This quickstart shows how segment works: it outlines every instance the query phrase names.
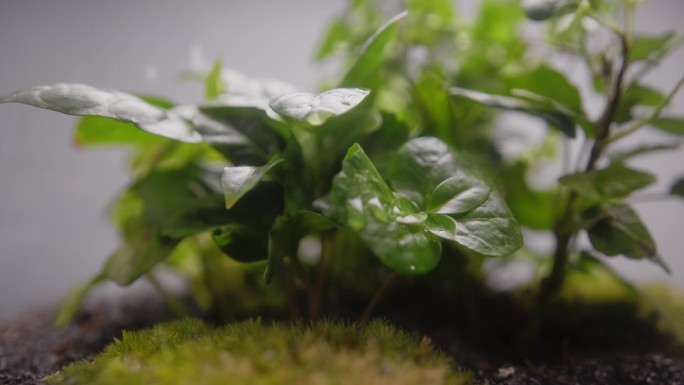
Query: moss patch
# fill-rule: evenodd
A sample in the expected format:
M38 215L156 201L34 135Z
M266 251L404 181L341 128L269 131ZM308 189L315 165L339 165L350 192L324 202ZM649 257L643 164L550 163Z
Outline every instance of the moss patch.
M91 362L83 361L69 366L60 373L48 379L50 384L91 384L95 385L124 384L136 385L173 384L209 385L214 384L446 384L471 384L471 375L462 370L455 369L449 359L433 349L429 340L410 335L379 321L363 326L324 321L311 325L264 325L259 321L250 321L219 327L212 327L198 320L187 319L136 332L127 332Z

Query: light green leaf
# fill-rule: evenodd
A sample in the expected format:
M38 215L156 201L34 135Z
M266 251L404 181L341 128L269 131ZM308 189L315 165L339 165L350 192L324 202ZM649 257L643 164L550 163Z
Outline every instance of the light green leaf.
M658 60L667 54L671 49L676 35L670 31L660 36L647 36L639 35L634 38L630 52L630 60L634 61L645 60Z
M272 161L265 165L260 167L244 166L237 166L225 167L221 176L221 185L225 198L226 208L230 209L245 194L254 188L261 180L273 167L282 162L282 158Z
M616 113L615 120L618 123L624 123L633 119L633 108L640 106L655 107L664 103L666 99L662 93L652 88L636 84L632 84L627 89L620 100L620 104Z
M63 328L68 326L80 310L83 303L87 296L93 289L106 280L106 276L100 274L84 284L79 285L71 290L60 306L60 308L55 320L55 326L59 328Z
M318 95L307 93L297 93L284 95L273 100L270 103L271 108L284 117L307 123L314 126L320 126L332 117L341 115L351 110L363 101L363 100L371 91L355 88L337 88L322 93Z
M546 65L541 65L532 71L517 75L505 77L504 80L509 89L521 89L529 92L549 99L563 106L573 112L578 113L582 112L581 98L578 90L568 79L565 75Z
M135 96L127 93L101 90L86 85L76 84L58 84L49 86L38 86L21 89L5 96L0 97L0 103L16 102L56 111L71 115L84 116L100 116L133 123L141 129L154 134L181 141L193 143L201 141L201 136L195 132L190 124L172 110L167 111L154 106Z
M347 72L342 81L340 86L347 87L362 87L374 89L376 84L381 80L379 71L385 57L388 44L396 38L399 24L401 20L407 16L407 12L402 12L389 20L376 31L363 45L355 61Z
M628 159L639 156L643 155L647 155L655 152L659 152L672 150L676 150L680 148L680 143L664 143L660 144L649 144L638 146L634 148L613 153L614 154L608 154L613 163L623 162Z
M205 79L205 97L207 100L211 100L215 99L225 91L225 84L222 77L222 63L221 59L217 59L214 64L211 70L207 75Z
M669 268L658 254L656 245L648 230L636 213L631 207L621 204L603 206L597 210L591 210L583 215L592 222L591 226L587 229L590 241L596 250L608 256L622 255L634 259L648 259L656 263L669 273Z
M670 134L678 136L684 136L684 118L676 117L660 117L662 118L657 118L649 122L650 126Z
M505 195L507 204L520 224L536 230L548 230L552 228L554 224L556 210L558 206L557 195L554 191L538 190L531 189L526 180L527 176L527 164L519 162L502 171L502 176L506 193Z

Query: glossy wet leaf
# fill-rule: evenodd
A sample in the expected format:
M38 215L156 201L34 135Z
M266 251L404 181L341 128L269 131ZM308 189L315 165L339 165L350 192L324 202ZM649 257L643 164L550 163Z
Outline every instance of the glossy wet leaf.
M396 271L407 274L418 274L430 271L437 265L441 254L441 244L437 237L425 229L425 225L420 220L421 214L412 202L397 198L377 171L360 146L354 144L343 161L342 170L334 179L331 195L333 207L332 215L346 227L357 233L363 242L385 264Z
M297 93L284 95L273 100L270 103L271 108L282 116L298 121L304 122L314 126L319 126L326 122L330 118L341 115L349 111L362 102L365 97L369 94L368 90L356 88L336 88L317 95L308 93Z
M225 167L221 176L221 185L224 195L226 208L230 209L241 197L255 187L260 181L273 167L282 162L282 158L271 162L263 166L258 167L246 166L235 166Z
M499 195L495 192L472 171L472 167L439 139L430 137L421 137L407 142L399 151L394 161L393 172L390 179L391 184L396 193L416 203L419 208L451 216L458 224L457 236L452 240L481 254L494 256L508 255L522 246L522 237L517 223Z
M379 71L384 60L389 43L396 38L400 22L407 16L407 12L402 12L389 20L384 24L370 37L366 41L360 50L358 56L345 75L341 83L342 87L362 87L372 89L376 86L381 79Z
M481 92L454 87L453 86L450 90L453 95L465 98L484 105L491 107L507 110L522 112L544 119L551 126L558 129L567 136L571 138L575 138L575 119L569 114L546 105L508 96L498 95L494 95Z
M433 234L441 238L457 242L459 236L458 233L458 224L456 220L449 216L445 215L435 214L428 217L425 225L426 229Z
M667 133L678 136L684 136L684 118L676 117L660 117L649 122L650 126Z
M648 230L634 210L626 205L620 204L618 205L609 205L584 214L586 218L593 221L592 225L587 229L590 241L596 250L608 256L622 255L634 259L648 259L656 263L669 272L669 268L658 254L656 245Z
M157 107L133 95L121 92L100 90L86 85L65 83L48 86L38 86L21 89L10 94L0 97L0 103L16 102L56 111L71 115L84 116L100 116L132 123L143 130L158 135L177 140L192 143L201 141L200 135L194 131L192 126L180 116L171 111L167 111Z

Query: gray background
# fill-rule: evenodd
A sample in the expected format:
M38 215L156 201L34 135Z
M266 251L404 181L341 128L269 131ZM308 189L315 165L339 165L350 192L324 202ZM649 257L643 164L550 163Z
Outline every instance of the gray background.
M158 0L119 1L65 0L60 1L0 0L0 95L30 85L70 82L86 83L101 88L164 95L178 102L197 102L202 96L200 86L177 82L177 74L186 69L206 69L216 57L222 57L225 64L249 75L282 79L302 89L314 90L326 71L315 64L312 58L326 23L345 8L344 0L260 0L202 1ZM105 257L116 246L117 236L108 223L105 207L126 183L125 151L113 149L88 150L76 147L72 142L73 117L20 105L1 105L0 110L0 319L28 308L57 300L74 284L85 280L98 270ZM684 259L681 255L682 218L684 207L681 201L637 202L636 208L651 228L665 258L673 266L674 276L669 278L647 262L619 261L618 268L627 275L638 280L669 280L684 288ZM672 28L684 32L680 20L684 13L684 3L679 0L653 0L639 13L638 24L642 30L658 33ZM651 191L664 190L678 174L684 174L684 153L644 157L638 164L643 168L657 170L662 179ZM647 80L661 89L671 86L683 72L684 55L681 50ZM672 140L666 136L642 135L631 142L647 140ZM684 99L681 94L670 111L683 113ZM463 7L472 10L471 1Z

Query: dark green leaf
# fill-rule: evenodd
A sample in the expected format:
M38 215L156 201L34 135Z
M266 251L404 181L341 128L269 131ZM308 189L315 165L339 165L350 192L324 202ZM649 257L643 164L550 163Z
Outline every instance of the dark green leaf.
M229 210L222 209L226 216L222 226L218 226L212 230L212 238L221 251L233 259L242 262L252 262L268 259L268 251L269 233L277 217L283 213L284 206L283 189L279 184L271 182L262 182L252 189L249 194L245 195Z
M282 159L278 159L272 161L265 165L260 167L244 166L237 166L225 167L221 176L221 185L225 199L226 208L230 209L242 196L254 188L260 181L271 169L282 161Z
M640 106L645 106L652 107L660 105L665 102L665 96L655 89L637 84L632 84L626 90L621 99L615 118L616 123L624 123L633 119L633 108Z
M207 173L194 166L188 166L184 168L165 171L154 171L147 175L133 186L133 190L137 193L144 202L143 217L146 223L151 224L162 235L176 238L180 238L207 230L224 223L227 217L223 203L223 198L217 185L218 174L212 173Z
M133 123L143 130L158 135L185 142L200 142L201 138L186 121L173 110L166 111L151 104L133 95L121 92L100 90L86 85L76 84L57 84L50 86L40 86L25 88L14 92L8 95L0 97L0 103L16 102L56 111L71 115L84 116L100 116Z
M112 280L121 285L128 285L151 270L155 266L168 257L180 240L163 236L159 228L145 221L144 216L145 201L132 189L128 189L117 201L113 211L113 220L122 235L124 244L111 254L103 267L102 274L107 279Z
M566 76L546 65L541 65L533 71L518 75L506 77L504 80L509 89L522 89L549 99L558 103L568 109L576 113L582 113L581 98L579 92L575 86L569 82Z
M550 125L558 129L567 136L573 138L575 137L575 119L568 114L560 110L551 108L547 105L512 97L499 95L493 95L476 91L454 87L450 89L453 95L463 97L481 104L491 107L514 111L522 112L542 118Z
M680 178L671 186L670 190L670 194L684 198L684 178Z
M369 94L368 90L353 88L339 88L324 92L318 95L307 93L297 93L284 95L273 100L270 103L271 108L284 117L307 123L313 126L320 126L332 117L341 115L349 111L358 105Z
M614 163L609 166L599 171L595 174L595 178L596 186L600 193L608 197L624 197L630 194L634 191L645 187L655 182L656 178L652 175L641 171L629 168L620 163Z
M211 70L208 74L205 79L205 97L207 100L211 100L215 99L225 91L225 84L222 77L222 61L218 58L214 63L214 64Z
M560 2L559 0L522 0L521 5L526 15L529 19L537 21L541 21L545 20L549 18L553 15L557 8Z
M646 227L633 209L626 205L619 204L602 207L598 210L591 210L583 215L593 223L587 230L591 243L597 251L609 256L622 255L634 259L649 259L656 263L669 272L670 270L657 252L655 243Z
M427 230L438 237L452 241L457 242L459 238L458 231L458 223L451 217L447 215L435 214L428 217L425 225Z
M522 238L517 224L497 193L493 191L471 171L471 167L438 138L423 137L411 140L400 149L394 161L394 171L390 180L392 186L398 195L405 197L417 204L418 208L452 216L458 222L458 235L454 240L464 246L482 254L496 256L510 254L522 246Z
M389 20L376 31L363 45L355 61L347 72L342 81L340 86L345 87L363 87L373 89L381 78L379 71L383 62L389 43L396 39L398 28L400 21L407 16L407 12L402 12Z
M564 176L559 179L560 183L573 189L579 193L593 200L601 196L607 198L619 198L624 197L639 189L643 188L653 183L656 179L650 174L626 167L623 163L618 162L612 164L605 168L600 170L587 173L581 172Z
M674 117L664 117L660 118L656 118L648 123L653 127L670 134L680 136L684 136L684 118Z
M630 52L630 60L634 61L643 60L658 60L668 53L672 42L676 35L672 31L659 36L637 36L634 38Z

